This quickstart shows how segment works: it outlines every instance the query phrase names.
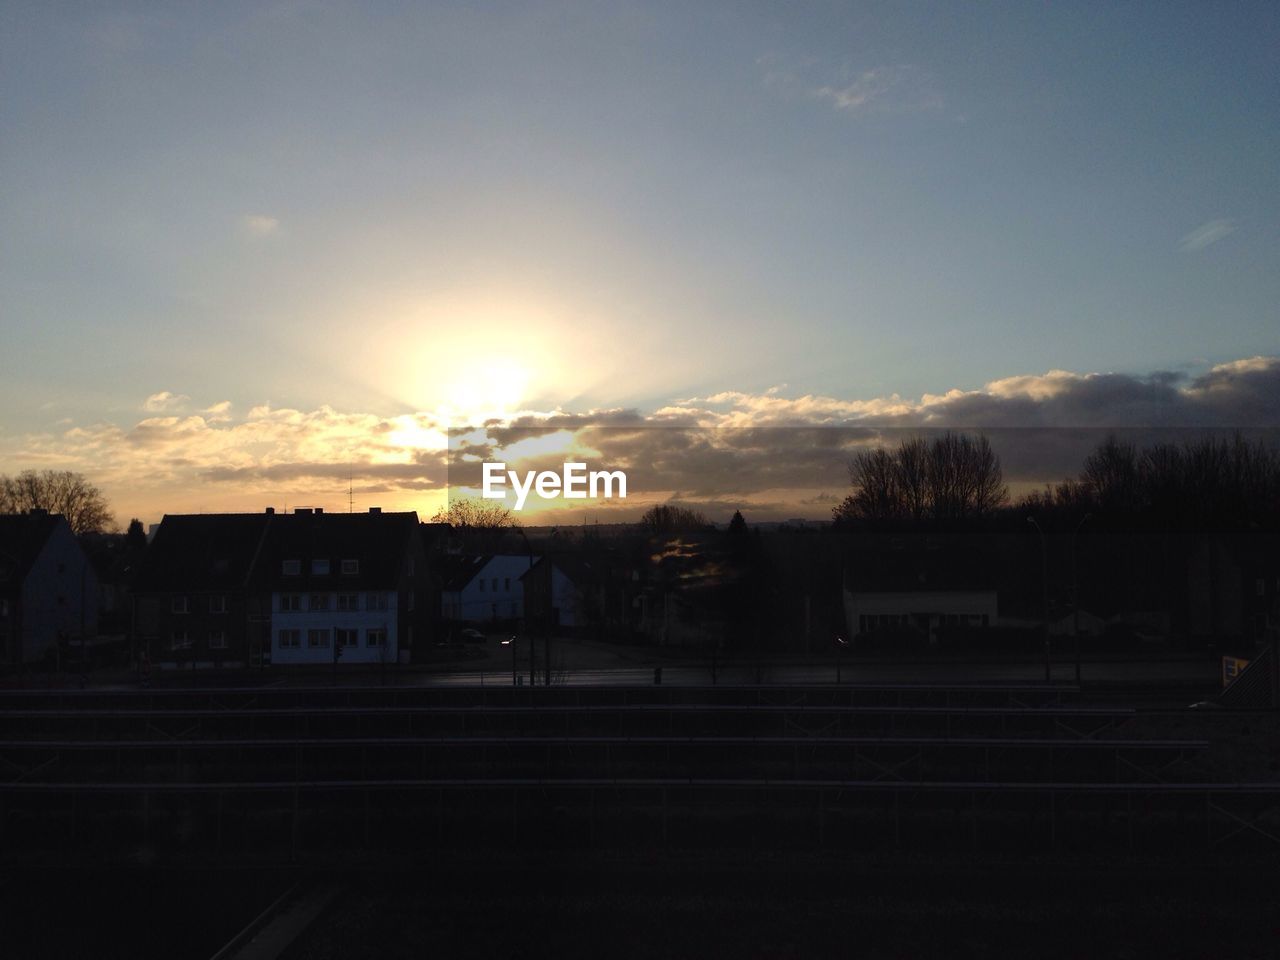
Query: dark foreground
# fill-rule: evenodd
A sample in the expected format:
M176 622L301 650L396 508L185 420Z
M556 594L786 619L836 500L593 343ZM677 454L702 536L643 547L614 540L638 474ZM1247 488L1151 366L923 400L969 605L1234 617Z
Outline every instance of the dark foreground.
M1275 957L1280 946L1280 895L1272 863L1232 863L1178 859L1072 858L941 859L916 856L860 860L831 856L705 856L670 852L660 857L636 854L437 861L410 868L335 871L127 869L7 875L3 885L6 920L5 956L15 958L210 958L256 912L292 883L338 883L339 893L323 914L282 956L288 960L460 958L951 957L1132 958Z

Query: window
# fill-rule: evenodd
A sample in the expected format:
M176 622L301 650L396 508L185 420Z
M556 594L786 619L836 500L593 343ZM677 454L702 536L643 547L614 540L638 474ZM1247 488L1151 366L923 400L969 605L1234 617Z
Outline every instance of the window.
M416 595L412 592L408 592L407 607L408 611L414 611L416 606Z
M337 594L337 605L336 609L341 612L353 612L359 610L359 594Z
M301 644L301 632L297 629L280 629L277 634L279 647L283 649L288 648L298 648Z
M356 559L342 559L341 570L343 575L355 575L359 573L359 561Z
M311 573L314 575L328 575L330 572L330 561L327 559L313 559L311 562Z
M354 646L358 645L358 630L354 629L339 628L335 630L335 636L337 645L341 647Z
M366 631L366 645L369 647L383 647L386 643L386 630L383 628L371 628Z
M1265 596L1265 578L1256 578L1256 596Z
M491 582L493 592L497 592L498 588L498 578L494 577Z
M188 613L188 598L185 596L174 596L171 601L171 612L175 614L184 614Z
M208 644L210 649L226 649L227 644L225 631L211 631L209 635L209 640Z
M311 594L309 601L309 610L314 611L327 611L329 608L329 599L327 594Z
M511 579L508 577L504 579L504 592L510 592L511 588Z
M308 648L327 648L330 642L329 629L318 628L308 629Z
M478 582L479 582L479 591L484 593L485 589L485 580L481 577Z
M176 650L191 648L191 643L189 635L186 630L175 630L171 635L171 649Z
M298 576L301 572L301 561L296 559L284 560L282 563L282 574L286 576Z
M280 594L280 612L296 612L302 610L301 601L301 595L297 594Z
M226 611L226 597L222 595L211 596L209 608L211 614L224 614Z
M387 610L387 598L385 594L381 593L369 593L366 597L366 610Z

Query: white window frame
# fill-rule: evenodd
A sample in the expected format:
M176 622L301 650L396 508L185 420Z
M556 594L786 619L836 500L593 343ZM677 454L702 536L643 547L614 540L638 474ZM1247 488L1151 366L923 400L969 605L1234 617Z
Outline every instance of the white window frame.
M171 632L170 645L171 650L178 650L191 649L192 645L192 641L189 632L185 630L175 630Z
M340 593L336 595L336 601L335 610L338 612L357 612L360 608L359 594L347 593Z
M302 644L301 630L297 628L283 628L277 631L277 642L280 649L300 649Z
M307 609L310 611L328 611L330 608L329 598L328 594L322 593L314 593L309 595Z
M170 612L173 614L185 614L189 613L189 601L186 595L172 597L171 602L171 608Z
M343 648L359 646L359 630L355 628L340 627L334 629L334 644Z
M279 595L279 612L301 612L302 608L302 595L294 593L283 593Z
M311 559L311 573L314 575L329 575L330 571L330 561L327 559Z
M376 648L385 648L387 644L387 632L386 628L368 628L366 631L366 646Z
M211 614L225 614L227 609L226 595L214 595L210 597L209 606L209 610Z
M301 561L297 559L282 560L282 575L287 576L299 576L301 573Z
M332 638L330 628L309 628L307 631L307 649L327 649L331 647ZM322 638L322 642L317 642L318 638Z
M210 631L208 641L209 649L227 649L227 641L226 632L221 630Z
M359 575L359 559L343 559L341 562L341 572L343 576Z

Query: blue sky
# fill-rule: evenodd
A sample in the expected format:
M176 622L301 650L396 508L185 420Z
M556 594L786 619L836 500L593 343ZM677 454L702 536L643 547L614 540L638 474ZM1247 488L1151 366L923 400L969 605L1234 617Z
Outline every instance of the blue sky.
M93 476L95 443L114 430L103 482L125 485L127 454L152 419L219 432L282 410L360 422L427 424L466 414L627 407L643 412L723 393L862 401L974 390L1016 375L1178 372L1192 379L1222 363L1275 354L1280 282L1280 8L1276 4L638 3L400 4L2 4L0 18L0 469L72 464ZM265 466L284 457L325 459L321 437L304 450L261 432L174 456L198 465L206 454Z

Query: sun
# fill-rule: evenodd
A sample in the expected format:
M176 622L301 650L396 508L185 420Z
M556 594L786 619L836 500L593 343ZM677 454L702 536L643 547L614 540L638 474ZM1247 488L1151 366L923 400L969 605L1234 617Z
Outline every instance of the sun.
M459 362L443 381L442 410L452 420L478 420L507 417L518 411L523 401L528 399L533 373L527 365L514 357L499 355L482 355Z

